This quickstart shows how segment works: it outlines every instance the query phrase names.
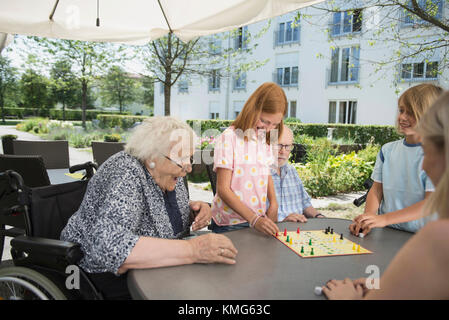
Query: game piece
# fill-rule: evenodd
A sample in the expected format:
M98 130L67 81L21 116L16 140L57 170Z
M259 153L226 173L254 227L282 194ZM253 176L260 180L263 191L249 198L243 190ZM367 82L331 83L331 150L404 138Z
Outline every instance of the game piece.
M289 234L288 236L287 234L286 242L290 242Z
M300 228L298 226L297 233L300 234Z
M285 227L284 232L284 236L287 236L287 229Z
M364 238L364 234L363 233L359 233L359 238Z
M312 247L311 250L310 255L314 255L314 251Z
M328 229L326 227L325 232L326 236L328 233Z
M334 234L333 228L331 229L330 230L330 234Z
M340 237L340 240L343 240L344 239L343 234L343 232Z
M360 245L358 245L357 248L357 252L360 252Z
M319 295L318 296L322 294L322 287L318 286L316 286L314 290L315 295Z
M277 231L276 233L276 237L278 237L279 236Z
M352 255L371 254L372 252L360 246L358 249L358 244L353 242L349 238L342 240L338 240L342 234L335 232L333 236L323 234L323 229L320 230L302 230L299 235L296 230L292 231L288 231L285 237L281 234L276 239L285 245L302 258L314 258L335 256L348 255ZM286 240L288 235L288 243ZM312 252L312 245L313 247L313 255Z
M333 240L333 242L336 242L336 237L334 235Z

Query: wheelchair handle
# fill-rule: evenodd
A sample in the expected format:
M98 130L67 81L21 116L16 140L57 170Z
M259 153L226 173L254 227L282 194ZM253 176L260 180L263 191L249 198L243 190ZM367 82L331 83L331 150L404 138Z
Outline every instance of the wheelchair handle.
M8 182L10 187L15 191L24 189L25 184L20 174L12 170L6 170L5 172L1 172L0 174L0 178L6 177L4 178L6 178Z
M97 164L94 163L90 161L89 161L85 163L72 166L69 168L69 172L72 173L82 170L85 170L86 172L85 178L91 178L94 174L94 173L93 169L97 170L98 168Z

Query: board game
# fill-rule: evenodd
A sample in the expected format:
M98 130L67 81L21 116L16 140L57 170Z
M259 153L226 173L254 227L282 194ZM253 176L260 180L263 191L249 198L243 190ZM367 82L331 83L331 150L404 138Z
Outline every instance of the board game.
M275 236L277 240L278 240L303 258L311 258L331 256L352 255L369 254L373 253L358 244L350 240L343 237L343 234L337 234L329 229L323 230L304 230L290 231L284 230L284 232Z

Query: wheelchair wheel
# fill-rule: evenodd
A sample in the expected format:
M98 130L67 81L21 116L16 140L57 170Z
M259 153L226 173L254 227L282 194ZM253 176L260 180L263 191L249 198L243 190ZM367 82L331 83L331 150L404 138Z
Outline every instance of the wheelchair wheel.
M0 268L0 300L68 300L62 292L53 282L43 275L31 269L22 267L8 267L4 268Z

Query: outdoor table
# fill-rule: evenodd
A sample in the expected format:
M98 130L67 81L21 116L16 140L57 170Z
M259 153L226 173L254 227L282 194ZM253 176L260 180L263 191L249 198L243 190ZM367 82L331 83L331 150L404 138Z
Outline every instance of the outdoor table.
M258 300L326 299L322 296L314 295L314 287L323 285L330 279L358 278L372 276L372 265L377 266L381 275L398 251L413 234L389 228L374 229L363 239L351 235L349 230L350 220L326 218L309 219L307 223L278 222L279 230L296 231L299 226L301 230L323 230L330 226L338 235L342 233L350 240L373 252L369 254L326 257L302 258L276 239L249 228L225 233L232 241L238 252L235 265L213 264L197 264L149 269L137 269L129 271L128 286L133 299L174 300Z
M66 175L66 174L70 173L68 168L63 168L65 169L47 169L47 171L50 181L51 184L59 184L71 182L80 181L79 180L73 177ZM84 171L79 171L82 172Z

